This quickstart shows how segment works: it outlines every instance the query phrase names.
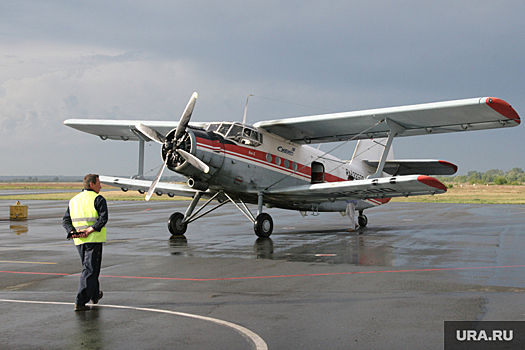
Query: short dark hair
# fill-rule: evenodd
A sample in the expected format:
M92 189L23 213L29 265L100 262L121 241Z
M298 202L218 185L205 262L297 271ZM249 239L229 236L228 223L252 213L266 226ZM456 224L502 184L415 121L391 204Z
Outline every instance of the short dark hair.
M97 180L99 177L99 175L95 174L89 174L84 177L84 189L90 189L90 184L96 184Z

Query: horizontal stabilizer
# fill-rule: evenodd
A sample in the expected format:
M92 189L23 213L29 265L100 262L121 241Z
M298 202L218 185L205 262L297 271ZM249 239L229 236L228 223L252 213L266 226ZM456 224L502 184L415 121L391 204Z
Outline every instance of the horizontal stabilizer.
M415 175L419 174L430 175L454 175L457 171L457 166L449 162L438 160L387 160L383 171L391 175L397 176L398 175ZM379 164L379 160L362 160L367 165L376 168Z

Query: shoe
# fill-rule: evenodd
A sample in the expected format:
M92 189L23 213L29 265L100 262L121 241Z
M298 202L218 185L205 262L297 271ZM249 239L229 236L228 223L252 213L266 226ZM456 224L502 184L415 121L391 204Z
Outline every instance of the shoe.
M99 291L99 297L95 299L92 299L92 303L95 304L97 304L100 299L102 299L103 295L103 292L101 291Z
M87 311L92 309L89 306L85 305L75 305L74 311Z

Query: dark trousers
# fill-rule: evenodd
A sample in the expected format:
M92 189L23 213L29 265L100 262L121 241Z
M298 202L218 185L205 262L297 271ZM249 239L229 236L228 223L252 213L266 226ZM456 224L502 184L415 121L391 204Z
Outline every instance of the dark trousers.
M98 299L100 289L98 280L100 272L102 256L102 251L103 243L87 243L76 246L80 256L83 268L80 279L76 301L76 305L84 305L94 298Z

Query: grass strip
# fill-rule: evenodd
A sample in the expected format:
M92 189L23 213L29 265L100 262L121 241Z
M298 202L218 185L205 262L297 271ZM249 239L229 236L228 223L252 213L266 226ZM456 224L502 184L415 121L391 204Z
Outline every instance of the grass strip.
M429 196L400 197L392 199L393 202L447 203L493 204L525 204L525 186L495 185L478 185L456 184L444 194ZM82 183L0 183L0 190L24 190L49 189L58 190L62 189L67 190L76 190L80 191L82 187ZM69 200L78 192L61 192L59 193L29 194L11 195L0 196L0 200ZM124 192L116 189L117 190L103 190L102 194L107 200L116 201L143 201L146 196L135 191ZM172 201L189 200L189 197L170 197L166 195L160 196L154 195L150 200L161 201Z

